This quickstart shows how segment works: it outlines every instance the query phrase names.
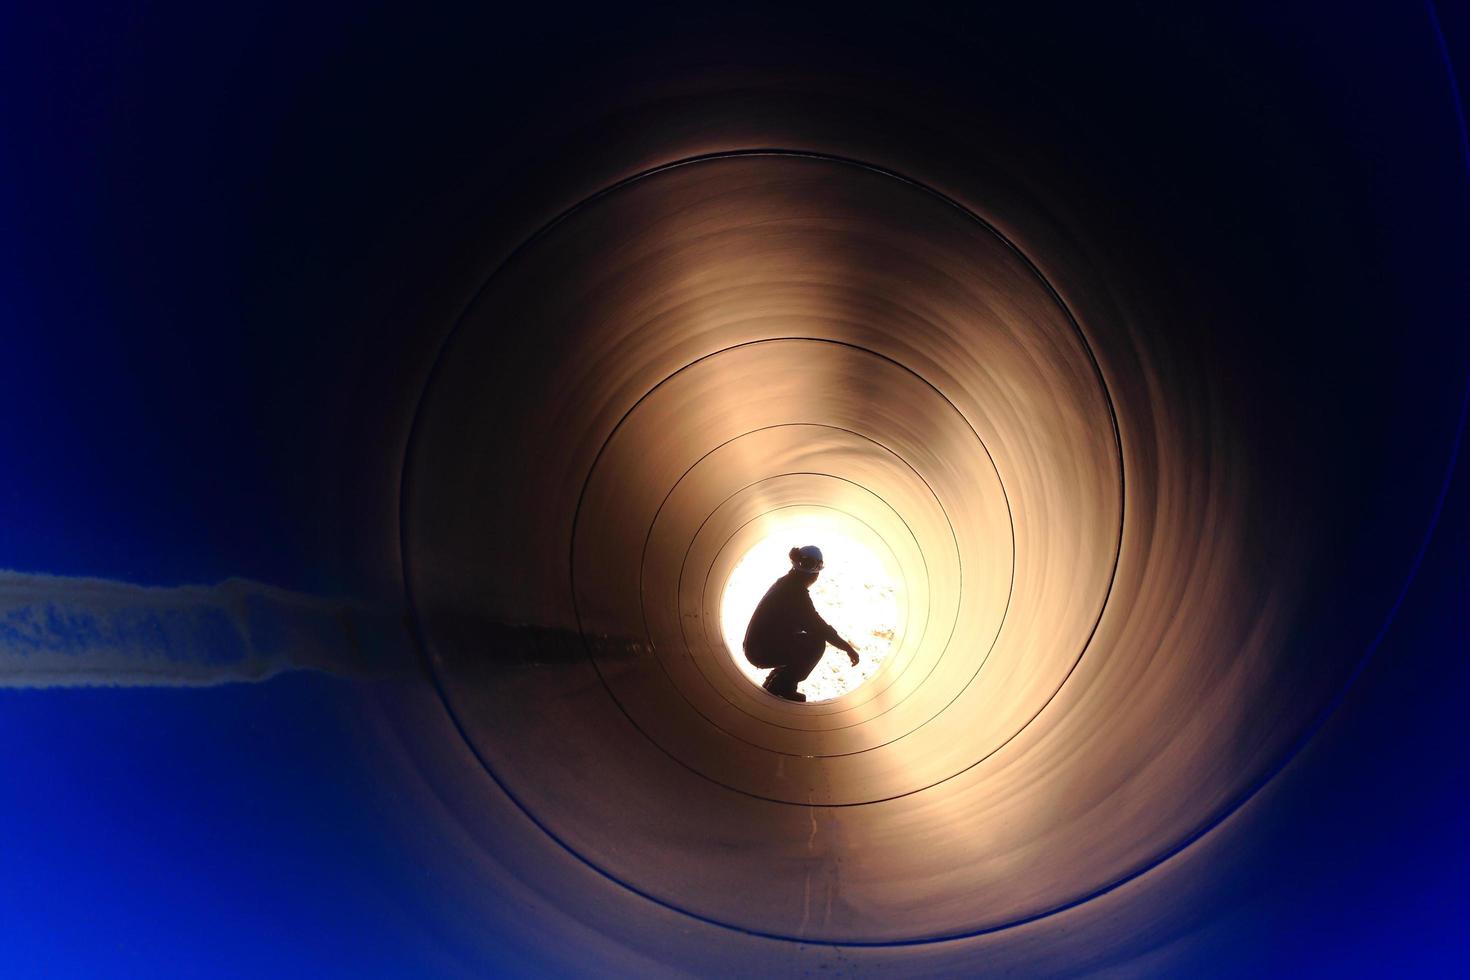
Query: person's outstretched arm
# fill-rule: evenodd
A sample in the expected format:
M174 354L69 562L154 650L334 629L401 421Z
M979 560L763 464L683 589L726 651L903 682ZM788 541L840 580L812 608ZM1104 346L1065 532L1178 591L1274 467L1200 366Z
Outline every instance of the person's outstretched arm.
M822 636L827 643L844 651L848 654L851 664L855 666L859 661L859 655L856 649L817 613L809 595L805 599L810 612L810 621L809 631Z
M832 631L828 638L828 642L837 647L845 651L848 655L851 665L856 666L859 662L859 655L857 650L849 643L839 635L829 625L828 629Z

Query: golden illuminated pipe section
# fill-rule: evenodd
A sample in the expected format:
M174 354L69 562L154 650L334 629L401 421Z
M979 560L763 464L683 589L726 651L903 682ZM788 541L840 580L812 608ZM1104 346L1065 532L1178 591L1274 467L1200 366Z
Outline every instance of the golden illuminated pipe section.
M717 630L704 629L718 650L721 646L731 655L725 662L754 687L764 687L770 669L753 666L743 652L743 639L753 614L776 577L787 572L792 541L821 541L825 568L809 592L818 613L859 652L855 664L845 654L822 657L798 688L812 709L866 686L870 697L878 680L894 668L893 649L916 644L922 634L908 632L910 590L895 558L877 532L864 521L832 507L793 505L764 513L728 536L725 547L741 555L716 581L707 572L702 589L717 602Z
M891 706L896 693L890 687L919 650L936 646L923 643L931 628L952 630L955 620L953 608L936 623L934 615L937 592L933 588L921 540L925 529L909 525L891 504L857 482L817 472L794 471L765 479L722 500L691 538L685 568L704 569L703 574L683 573L676 585L650 582L643 599L653 625L655 612L667 623L666 609L676 610L683 625L682 643L691 662L701 664L708 660L703 648L716 651L727 642L720 629L724 583L746 551L773 534L782 535L786 527L830 524L833 533L851 538L885 560L888 577L898 582L902 601L898 624L897 648L890 656L886 670L861 689L835 703L798 712L791 724L828 725L816 719L840 713L839 725L852 726L877 709L862 707L876 698ZM720 691L740 697L747 712L773 707L765 696L752 700L741 684L731 693L723 684ZM660 636L651 629L656 646ZM772 568L781 574L785 565Z
M1230 547L1196 547L1230 521L1227 497L1171 510L1157 503L1198 478L1197 461L1169 449L1158 406L1136 395L1116 413L1092 350L1053 290L1016 248L974 215L920 186L861 165L809 156L755 153L694 161L633 179L580 205L529 242L491 278L443 351L420 407L405 483L404 558L421 636L451 711L487 769L537 823L595 869L643 895L695 916L758 933L811 940L876 942L961 935L1001 927L1072 903L1148 866L1213 815L1251 770L1218 762L1234 750L1230 712L1266 680L1242 670L1210 688L1195 681L1228 650L1248 665L1273 643L1269 619L1246 636L1218 599L1240 576ZM791 512L824 513L872 538L906 583L906 627L890 668L833 702L801 707L765 698L730 665L719 629L720 584L743 552ZM1305 709L1268 734L1278 745Z

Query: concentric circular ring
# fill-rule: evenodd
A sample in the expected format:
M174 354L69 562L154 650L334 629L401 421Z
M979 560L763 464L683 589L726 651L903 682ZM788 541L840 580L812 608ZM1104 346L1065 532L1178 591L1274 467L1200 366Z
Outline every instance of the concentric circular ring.
M417 419L406 484L405 563L425 645L448 705L487 769L540 826L589 864L641 893L704 918L774 935L781 912L739 882L686 894L647 862L634 868L618 855L706 831L779 833L773 805L799 815L837 808L876 868L910 860L883 840L929 806L926 788L966 781L1054 700L1095 633L1118 564L1123 494L1117 423L1095 358L1054 291L1003 237L968 211L914 183L850 162L802 155L747 154L693 161L642 176L592 198L548 226L491 279L438 360ZM693 665L701 686L674 683L679 649L651 639L689 636L680 610L707 607L710 596L680 601L680 579L718 580L732 534L715 534L719 547L696 546L695 532L713 518L735 531L774 509L733 495L803 471L871 492L919 542L920 563L932 566L924 602L955 623L942 643L926 630L913 655L925 668L895 671L886 686L833 711L735 706ZM840 465L780 466L775 459L737 459L752 436L799 427L857 434ZM904 917L875 909L804 931L805 938L861 934L907 935ZM760 859L720 873L763 880L795 858L752 844ZM939 902L954 932L983 926L975 912ZM593 773L612 798L587 798L577 773ZM414 494L415 472L454 476ZM799 447L835 460L845 449L835 444ZM957 555L952 574L932 563L947 550ZM691 776L730 795L714 796L685 782ZM1051 894L1075 893L1077 882L1055 880ZM802 727L841 713L840 728ZM545 391L523 404L500 392ZM820 507L830 489L799 501ZM649 750L681 765L651 764ZM957 896L944 873L934 886ZM988 906L982 921L1011 914Z

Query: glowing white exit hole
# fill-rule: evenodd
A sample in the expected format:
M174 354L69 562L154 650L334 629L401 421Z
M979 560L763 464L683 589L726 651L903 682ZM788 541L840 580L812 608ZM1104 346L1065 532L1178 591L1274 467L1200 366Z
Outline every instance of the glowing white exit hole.
M789 549L814 543L824 552L825 568L810 592L816 611L860 652L860 662L852 667L845 652L827 645L822 660L798 688L811 703L840 697L875 676L893 649L899 621L897 587L881 560L865 546L825 525L788 525L751 548L734 567L726 583L721 606L721 627L726 646L737 667L755 686L762 684L770 670L752 666L741 649L746 627L757 604L774 581L790 570Z

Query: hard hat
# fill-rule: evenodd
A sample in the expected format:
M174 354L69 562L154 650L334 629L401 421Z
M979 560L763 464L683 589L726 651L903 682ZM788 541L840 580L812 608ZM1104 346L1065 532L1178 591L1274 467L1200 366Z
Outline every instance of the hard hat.
M789 556L794 569L805 572L820 572L824 566L823 554L818 547L810 545L794 548L790 551Z

